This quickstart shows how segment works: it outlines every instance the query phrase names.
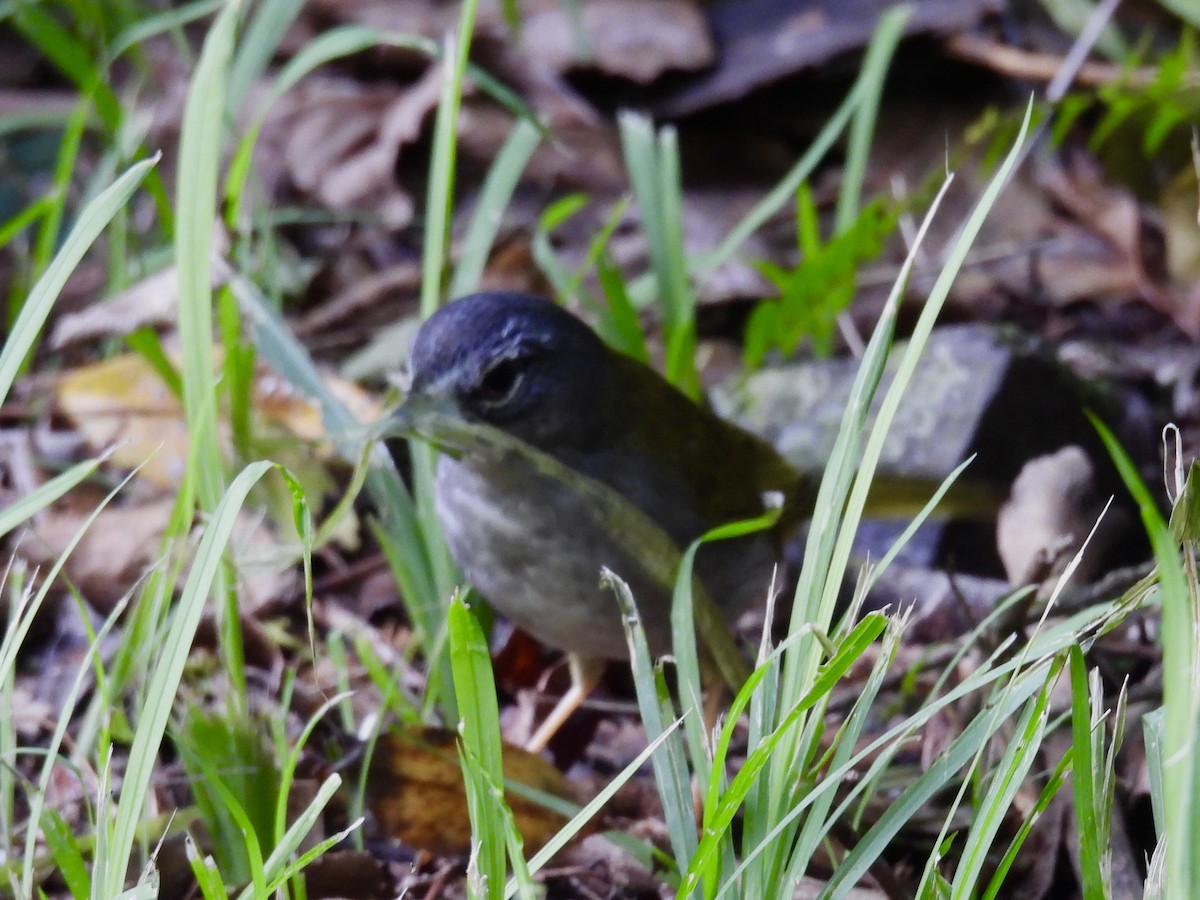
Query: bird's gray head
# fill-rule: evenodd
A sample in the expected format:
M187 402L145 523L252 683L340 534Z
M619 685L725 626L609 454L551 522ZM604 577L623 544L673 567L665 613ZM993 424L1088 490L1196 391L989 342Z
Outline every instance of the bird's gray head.
M418 330L411 355L412 396L422 396L453 408L465 420L490 424L550 453L563 446L580 447L603 424L601 412L609 407L611 352L584 323L549 300L513 292L484 292L461 298L436 311Z

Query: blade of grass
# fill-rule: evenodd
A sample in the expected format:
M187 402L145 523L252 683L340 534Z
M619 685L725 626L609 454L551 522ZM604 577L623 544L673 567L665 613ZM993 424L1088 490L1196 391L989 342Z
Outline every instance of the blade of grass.
M1163 834L1166 838L1165 882L1169 887L1169 897L1190 897L1200 892L1200 855L1191 851L1200 836L1200 754L1193 753L1200 730L1200 696L1193 686L1200 680L1200 659L1194 637L1197 618L1196 579L1181 559L1179 543L1160 513L1138 472L1113 435L1097 418L1091 417L1124 482L1135 499L1152 547L1158 571L1162 612L1161 640L1163 657L1163 720L1161 754L1157 764L1162 770ZM1194 542L1190 539L1186 561L1194 562ZM1177 495L1182 493L1183 485L1176 485Z
M682 191L676 131L668 125L656 133L652 120L643 115L627 111L618 117L623 155L649 247L651 267L657 287L655 294L662 317L667 347L665 373L670 381L694 399L699 396L699 380L695 365L695 299L687 276L682 231Z
M787 711L776 729L768 735L750 752L714 811L711 819L706 818L706 828L696 853L689 857L691 863L683 881L682 892L686 895L699 887L699 874L718 850L724 833L728 830L751 788L758 782L783 742L790 739L797 721L806 711L822 701L831 689L883 631L887 620L879 614L871 614L861 621L821 668L811 690Z
M61 702L62 710L46 747L46 756L35 790L30 794L28 820L30 824L26 835L21 896L34 897L35 854L37 847L38 828L32 823L40 823L50 842L50 832L59 829L69 829L56 810L44 806L55 770L55 763L72 718L72 713L94 661L98 657L102 643L116 625L127 605L126 599L117 604L89 643L87 650L79 664L76 676ZM59 841L60 849L54 854L61 868L69 868L71 864L63 856L73 860L78 852L77 842L60 835ZM90 878L76 879L72 892L75 897L86 897ZM71 872L64 873L71 883ZM84 889L81 894L78 889L81 885Z
M212 511L222 495L224 482L222 458L218 443L213 325L212 250L221 141L225 130L225 89L240 4L234 0L223 9L210 28L189 87L180 134L179 171L188 175L178 179L176 203L177 215L175 250L179 281L178 315L184 407L190 440L187 469L203 511Z
M62 26L47 8L38 4L19 4L10 20L18 32L31 44L37 47L79 90L82 95L93 99L97 112L107 129L114 133L118 130L122 117L121 102L108 85L103 72L95 65L95 55L89 48Z
M361 819L352 822L347 827L312 846L298 856L292 858L304 841L320 826L320 815L341 786L341 777L335 773L329 776L319 787L314 798L295 819L264 864L264 875L267 879L267 896L271 896L289 879L315 859L340 843L362 825ZM257 896L248 886L239 896L239 900L257 900Z
M847 764L859 745L859 741L866 727L877 712L873 707L874 701L882 687L886 673L896 656L907 621L907 615L888 620L881 647L870 674L864 683L846 720L833 739L831 748L833 752L828 765L828 769L836 769ZM836 822L843 821L855 798L852 794L845 797L831 815L830 809L837 798L836 793L827 791L813 802L812 810L800 830L792 857L791 873L794 878L804 875L809 861L818 851L819 844ZM900 741L883 751L900 750ZM864 788L864 803L867 792Z
M1033 108L1031 100L1017 139L1005 160L977 202L952 247L924 306L906 350L897 367L891 384L883 399L861 457L857 462L855 479L842 514L841 530L829 560L829 569L838 576L826 579L817 610L806 610L819 627L830 620L840 585L840 573L844 572L851 553L853 535L864 509L872 478L883 449L886 435L946 297L973 241L1020 157ZM795 696L798 687L806 683L815 661L811 651L807 657L797 654L785 664L783 699ZM775 770L774 785L785 795L782 786L790 776L787 766ZM873 334L868 351L868 357L877 339ZM806 608L798 593L797 609ZM878 379L878 372L871 372L871 380Z
M111 220L128 202L133 193L157 161L156 157L135 164L80 212L78 219L55 256L31 291L0 350L0 403L5 399L24 358L35 345L51 309L68 278L96 239Z
M451 297L461 297L478 290L481 276L509 201L528 162L541 140L542 134L538 127L529 120L523 119L516 123L490 168L483 185L463 242L463 248L454 273L449 293Z
M456 36L447 38L443 52L442 89L435 124L425 214L425 240L423 249L420 308L423 319L431 315L441 303L453 205L458 118L465 72L475 25L478 0L467 0L462 4ZM424 442L409 442L418 537L424 547L437 598L446 598L460 579L437 520L434 495L436 452Z
M1004 721L1047 683L1045 671L1050 661L1041 661L1018 677L1012 688L995 708L986 709L974 718L927 770L894 799L885 812L847 856L822 891L820 897L842 897L868 870L871 862L885 850L908 820L920 812L957 772L977 757L979 751L993 736L997 721Z
M51 214L60 200L56 187L51 190L32 202L0 226L0 248L8 246L15 237L35 222Z
M832 609L824 599L833 580L840 585L844 568L834 568L832 560L840 517L858 460L863 431L875 388L882 374L902 292L920 246L945 193L948 183L934 200L909 251L859 366L830 460L820 485L805 551L805 559L797 585L789 634L797 637L795 648L782 655L782 672L774 692L762 694L761 702L752 707L750 745L757 746L775 726L776 709L793 707L814 677L818 648L813 640L800 641L807 629L828 630ZM748 792L746 846L764 847L774 823L780 821L802 754L803 742L797 741L792 749L772 762L769 776ZM752 873L757 886L764 888L777 881L790 841L784 840L772 854L764 854L764 863ZM855 528L853 520L843 527Z
M205 900L228 900L228 894L224 885L224 881L215 861L211 855L202 857L190 834L185 837L185 852L194 876Z
M748 237L759 229L776 213L793 199L799 185L809 177L837 140L868 92L874 90L873 81L879 76L874 72L861 71L845 99L813 140L806 152L770 192L745 215L713 252L697 259L693 268L696 276L710 272L729 260ZM902 7L893 7L882 16L874 32L864 58L891 57L903 33L903 25L909 13Z
M0 511L0 538L27 520L59 499L94 472L105 458L103 456L74 465L66 471L39 486L28 494L14 501Z
M142 707L126 765L120 801L112 826L106 862L94 875L93 897L98 900L120 894L142 816L146 797L154 775L156 758L199 621L222 564L222 555L231 536L240 510L253 485L276 465L268 462L258 462L246 467L234 480L214 511L202 537L177 605Z
M1071 770L1071 759L1069 754L1063 757L1043 788L1036 803L1014 837L1000 862L997 866L986 891L981 895L983 900L996 900L1006 877L1016 859L1018 852L1040 817L1044 814L1063 786ZM1083 894L1090 899L1091 895Z
M622 613L630 650L630 662L643 724L648 738L652 742L672 731L652 757L651 761L676 864L680 865L693 857L697 845L692 807L690 783L683 742L662 715L661 697L646 636L630 588L614 573L606 569L602 573L602 583L614 592ZM698 711L690 710L684 715L696 715Z
M455 721L448 665L438 648L444 644L443 607L412 500L395 463L384 446L378 444L372 449L364 486L380 517L373 529L388 556L405 608L429 665L425 697L427 705L441 704L446 720ZM340 455L350 462L362 454L362 442L369 431L329 389L308 352L252 282L234 273L228 281L255 335L255 343L264 359L321 410L322 421Z
M457 593L449 604L448 617L449 655L460 719L459 726L463 747L460 756L467 793L467 800L473 836L473 860L487 886L487 896L499 898L504 888L506 868L506 825L503 814L503 771L497 696L487 641L476 618Z
M175 31L217 12L224 4L226 0L196 0L181 6L140 18L117 35L107 49L107 56L110 64L132 48L152 38L168 32Z
M788 831L790 823L826 793L842 786L845 779L865 765L869 765L867 773L856 779L858 784L851 792L851 797L879 776L894 750L886 749L903 741L948 706L1003 681L1016 673L1030 671L1034 665L1046 665L1056 655L1084 641L1085 635L1097 633L1107 619L1106 614L1093 612L1043 629L1032 644L1028 656L1017 660L1002 649L983 662L964 680L955 685L947 694L930 699L918 711L869 742L841 766L835 766L797 802L760 842L756 843L722 888L723 893L745 884L753 863L777 840ZM884 851L909 816L917 813L928 800L928 796L916 800L907 811L897 810L889 826L893 830L887 835L871 834L879 840L868 851L857 848L847 859L847 866L853 861L862 868L845 876L848 888L868 869L878 854ZM990 740L996 726L1015 710L1039 685L1033 684L1014 705L1010 704L1012 688L996 693L989 708L996 711L991 721L980 723L976 729L984 734L973 745L977 750ZM1027 685L1025 681L1018 681L1015 689ZM953 771L965 765L965 761L958 764ZM935 786L929 789L935 792L942 788ZM839 868L837 878L844 878Z
M31 588L23 592L21 601L10 614L10 619L0 644L0 684L6 683L14 673L17 654L33 623L34 618L53 588L69 557L100 513L134 475L130 475L107 494L75 531L62 552L45 574L39 583L37 591L33 592Z
M652 741L561 828L559 832L528 860L529 872L535 874L543 867L595 817L609 800L649 761L662 745L678 728L682 720L675 720L665 731ZM505 900L515 895L517 887L511 880L505 891Z
M835 218L835 233L840 234L849 229L858 217L863 184L880 103L886 78L899 41L878 39L870 43L861 65L859 79L863 88L850 125L847 145L846 160L843 170ZM901 31L913 12L909 4L898 4L888 13L895 18L887 23L888 34ZM877 28L877 34L884 28L882 23Z
M245 29L236 54L228 71L226 108L231 118L240 111L251 86L266 70L285 35L303 8L303 0L266 0L256 5Z
M1066 657L1059 657L1051 664L1042 689L1026 705L1014 729L1014 737L1007 745L1001 759L987 774L989 781L987 790L975 809L972 821L953 880L951 897L956 900L977 896L978 882L996 837L1005 819L1009 816L1011 804L1024 779L1037 760L1048 717L1051 693L1066 662Z
M429 186L426 199L425 239L422 258L421 317L429 317L441 304L454 194L454 172L457 154L456 136L464 75L476 18L478 0L466 0L462 7L456 36L447 39L443 53L442 89L435 124Z

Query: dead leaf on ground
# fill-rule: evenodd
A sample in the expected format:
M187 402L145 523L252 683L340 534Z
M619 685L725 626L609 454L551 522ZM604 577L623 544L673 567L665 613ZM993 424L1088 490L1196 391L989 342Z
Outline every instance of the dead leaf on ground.
M189 435L181 404L150 364L140 354L128 353L70 371L59 379L54 392L59 409L68 417L94 452L113 448L111 463L129 469L142 465L137 477L156 488L167 489L178 484L183 474L189 447ZM326 437L319 408L282 379L263 366L256 381L253 403L256 425L282 429L292 437L312 442ZM381 414L379 407L361 389L346 380L326 375L326 384L364 422L375 421Z
M713 70L675 90L656 109L663 116L682 116L745 97L754 91L808 68L815 68L839 55L865 47L882 14L894 4L887 0L811 0L805 4L789 0L719 0L705 5L705 12L717 46L719 62ZM912 12L905 24L907 34L934 33L945 34L970 27L1002 5L996 0L924 0L912 5Z
M175 325L179 286L178 270L173 264L143 278L121 292L100 301L91 303L82 309L62 315L56 321L50 339L51 346L58 349L73 343L107 337L123 337L142 327L167 328ZM223 283L223 274L228 269L224 261L229 249L229 235L223 227L215 225L213 229L212 258L212 287Z
M174 323L178 288L178 271L172 266L144 279L120 294L104 301L91 304L80 311L63 315L56 322L50 337L50 346L59 349L74 342L130 333L141 327L164 327Z
M303 16L321 29L336 23L351 23L393 32L439 39L455 30L459 14L458 5L453 3L431 2L427 0L311 0L305 6ZM489 21L501 24L498 5L486 2L481 4L477 20L477 27Z
M110 462L129 470L141 465L138 478L162 490L178 484L184 474L189 444L188 432L180 402L145 359L138 354L126 354L68 372L59 379L55 391L58 407L79 431L90 448L97 452L114 447Z
M535 0L519 4L520 21L518 37L514 40L500 0L481 0L476 17L475 36L515 45L521 55L536 61L538 65L559 72L577 68L592 68L639 83L651 82L668 71L692 71L709 66L716 56L705 17L692 0L584 0L579 5L579 24L582 29L582 45L575 34L574 11L556 0ZM306 18L320 28L335 23L351 23L438 40L457 26L457 5L414 0L314 0L306 9Z
M1039 582L1054 585L1088 537L1104 508L1104 501L1098 496L1095 468L1087 454L1078 446L1068 446L1052 454L1036 458L1027 463L1013 484L1010 498L1001 510L997 522L997 549L1010 582L1016 587ZM1087 583L1099 570L1106 543L1114 533L1103 525L1072 576L1071 585Z
M585 0L581 3L578 27L572 19L574 14L567 4L544 1L522 5L521 43L523 51L541 63L561 72L576 68L591 68L642 84L649 84L669 71L694 71L706 68L715 61L716 53L705 18L696 4L687 0Z
M159 551L164 530L175 504L173 499L149 503L104 507L66 561L66 574L91 606L103 614L110 612L116 603L130 590ZM53 564L66 550L70 542L91 513L88 509L60 509L38 522L22 546L22 554L33 563L45 566Z
M370 762L367 786L367 803L384 831L410 846L440 855L465 856L471 851L471 830L458 754L457 734L447 729L425 728L418 730L394 730L380 737ZM576 803L569 785L557 769L537 755L506 745L504 749L504 779ZM535 852L565 824L566 818L508 789L505 794L528 852Z
M35 452L29 432L15 429L0 430L0 508L3 508L20 497L29 494L39 486L43 480L38 467L34 461Z
M386 83L366 85L354 80L321 75L310 76L278 102L265 121L256 158L256 174L276 196L288 188L335 211L368 210L378 214L386 228L396 229L409 224L414 214L415 200L396 180L397 167L405 148L414 144L421 135L427 118L437 104L441 82L440 67L431 64L415 83L402 87Z
M1200 338L1200 306L1164 284L1165 268L1152 246L1161 236L1156 226L1143 216L1141 204L1131 191L1108 182L1096 160L1082 152L1068 154L1063 165L1045 165L1040 172L1043 187L1077 224L1085 228L1100 241L1110 255L1102 281L1095 276L1100 260L1069 260L1056 277L1042 266L1039 271L1043 281L1051 286L1059 279L1084 278L1094 293L1085 299L1111 299L1119 302L1140 299L1171 318L1184 333L1193 338Z
M395 883L384 861L365 851L345 850L333 850L322 854L304 867L305 895L312 900L332 899L347 900L388 900L397 896Z

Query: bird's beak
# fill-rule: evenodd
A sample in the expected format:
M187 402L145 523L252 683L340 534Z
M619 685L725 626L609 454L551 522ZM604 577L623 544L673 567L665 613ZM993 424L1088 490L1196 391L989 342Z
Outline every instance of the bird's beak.
M415 391L408 395L403 403L383 425L383 436L421 440L445 452L453 452L461 440L460 433L464 424L461 414L452 396L442 393Z

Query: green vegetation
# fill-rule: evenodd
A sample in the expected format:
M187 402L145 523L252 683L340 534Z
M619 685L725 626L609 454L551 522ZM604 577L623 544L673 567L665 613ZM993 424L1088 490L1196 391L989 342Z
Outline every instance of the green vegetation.
M472 897L537 896L535 876L644 762L651 763L669 834L669 856L625 834L616 839L689 897L769 897L815 871L815 860L833 848L822 896L844 896L935 796L954 795L921 875L920 897L1003 897L1006 876L1034 821L1060 791L1072 793L1088 900L1112 895L1107 858L1116 750L1125 735L1125 698L1109 713L1085 658L1090 644L1139 606L1161 606L1165 681L1163 708L1147 722L1164 897L1200 897L1200 770L1191 748L1200 718L1195 499L1192 471L1172 482L1177 516L1168 524L1126 460L1122 468L1155 548L1156 574L1123 597L1004 640L960 680L953 673L972 641L939 667L933 688L880 725L874 720L908 623L903 615L834 616L838 594L850 573L850 548L887 430L924 344L985 219L1023 155L1030 114L947 251L874 425L866 424L917 252L943 195L939 193L911 246L868 347L822 484L787 635L775 646L764 636L753 671L716 734L707 734L699 713L700 676L691 629L690 577L679 577L674 675L651 659L627 589L613 585L630 612L634 678L650 744L544 848L527 857L505 791L495 685L476 605L466 606L432 508L432 451L413 447L410 482L327 386L308 349L288 329L274 275L291 263L258 199L250 160L263 118L235 127L253 81L267 71L299 6L290 0L221 4L205 1L154 14L133 4L13 4L9 23L78 89L78 110L52 125L60 141L49 187L0 225L0 244L25 248L9 289L9 326L0 356L0 402L45 345L46 324L69 277L89 255L104 254L112 292L168 264L178 273L177 358L148 330L128 340L181 398L192 444L155 567L95 630L48 741L26 747L10 722L0 724L0 894L34 898L54 871L74 898L157 897L151 858L162 839L187 830L187 855L204 898L305 896L303 868L358 828L362 785L342 832L315 828L343 779L330 774L298 810L289 805L301 749L329 718L348 731L364 725L343 694L325 699L296 735L256 704L247 669L235 554L241 510L270 508L273 526L289 529L288 561L312 604L311 555L328 544L361 487L373 510L370 526L394 573L414 635L403 653L389 658L361 634L315 635L289 653L332 660L349 690L348 657L355 657L380 699L379 720L461 722L463 780L477 843L467 874ZM861 201L864 173L884 78L903 29L903 12L883 17L857 81L796 165L709 256L688 259L683 246L678 135L631 114L620 121L630 188L574 271L556 254L550 237L591 201L579 195L545 209L532 254L559 296L597 310L605 339L634 356L649 357L639 314L653 308L661 325L667 374L697 396L695 284L795 197L798 264L761 267L780 295L751 314L745 355L756 366L771 349L790 354L806 337L825 352L864 262L876 256L900 214L882 200ZM426 197L420 298L423 314L478 285L504 210L545 131L526 116L516 119L452 261L448 241L455 202L456 116L467 72L476 4L464 3L457 33L441 46L355 27L326 32L276 75L272 103L315 67L373 46L417 48L439 58L443 76ZM173 197L134 120L107 83L118 58L151 78L140 44L167 33L184 49L199 22L208 34L193 67L177 155L178 183ZM351 475L348 496L331 509L291 461L259 458L251 390L260 361L320 406L326 430ZM1134 121L1150 151L1195 118L1195 51L1191 37L1156 63L1160 75L1147 91L1116 85L1065 103L1055 125L1061 133L1098 108L1097 145ZM21 649L72 549L100 512L130 488L124 480L105 496L50 572L4 571L8 623L0 648L0 701L9 709ZM100 457L68 469L0 513L2 538L104 469ZM898 759L913 734L965 696L975 702L936 764L919 771ZM844 138L847 170L829 239L822 239L809 177ZM647 271L623 275L608 247L622 213L638 209L650 250ZM75 833L46 798L59 758L78 779L92 832ZM175 816L148 814L168 742L187 776L189 803ZM1048 733L1068 728L1072 747L1051 772L1037 771ZM216 651L199 664L191 651L203 616L213 619ZM1035 797L1016 830L1002 826L1018 789L1032 783ZM135 225L131 200L141 190L151 197L158 216L150 227ZM866 670L853 702L832 708L848 675ZM229 236L219 280L213 280L214 234ZM888 561L857 575L856 604ZM1053 708L1052 691L1070 682L1070 711ZM415 665L426 675L420 696L403 676ZM32 783L17 776L29 757L40 757ZM287 677L278 704L287 711L295 684ZM862 812L875 800L887 810L868 822ZM47 126L0 122L0 132ZM697 830L693 784L703 803ZM512 110L528 112L496 85ZM680 548L687 572L695 547Z

